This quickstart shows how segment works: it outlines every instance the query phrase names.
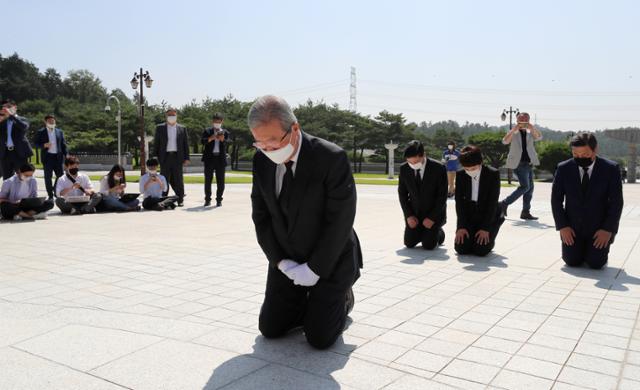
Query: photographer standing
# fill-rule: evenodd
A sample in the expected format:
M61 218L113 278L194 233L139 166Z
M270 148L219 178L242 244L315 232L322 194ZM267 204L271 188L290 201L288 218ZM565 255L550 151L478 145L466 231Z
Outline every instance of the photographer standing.
M33 155L32 147L27 139L26 134L30 124L23 118L17 115L17 106L15 102L11 100L5 100L1 102L0 115L0 172L2 172L3 179L7 180L16 174L20 167L26 164L28 159Z
M533 167L539 165L539 161L537 153L534 146L534 141L538 141L542 139L542 133L529 123L530 117L528 113L520 113L517 117L517 123L504 137L502 141L504 145L510 145L509 152L506 163L506 168L513 169L519 181L519 187L500 203L501 213L501 217L507 216L507 207L515 202L518 198L523 197L523 206L520 218L524 220L537 220L538 218L531 215L530 210L534 186L533 177Z
M205 183L204 187L205 193L205 208L211 204L211 190L213 175L215 170L217 188L216 195L216 206L221 207L225 185L225 171L227 163L226 159L227 153L227 141L230 133L222 127L224 116L220 113L215 113L212 118L212 127L205 129L201 140L204 147L202 158L204 165Z

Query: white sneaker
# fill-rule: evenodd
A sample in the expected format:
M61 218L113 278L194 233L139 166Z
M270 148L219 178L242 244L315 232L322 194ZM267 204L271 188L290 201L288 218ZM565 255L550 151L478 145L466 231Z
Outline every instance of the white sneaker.
M42 220L47 219L47 214L46 212L42 212L34 215L34 219L38 220Z
M14 221L21 221L22 219L22 217L18 215L15 215L13 218Z

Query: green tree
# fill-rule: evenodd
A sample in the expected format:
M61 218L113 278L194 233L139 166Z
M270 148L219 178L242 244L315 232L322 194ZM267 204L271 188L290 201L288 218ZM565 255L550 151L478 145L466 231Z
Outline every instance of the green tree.
M485 132L483 133L479 133L469 137L468 143L476 146L481 149L485 162L489 165L495 168L500 168L505 163L508 152L508 147L501 142L506 132Z
M542 141L537 146L539 159L540 161L539 169L547 171L554 174L558 163L568 159L572 156L570 148L567 142L549 141Z

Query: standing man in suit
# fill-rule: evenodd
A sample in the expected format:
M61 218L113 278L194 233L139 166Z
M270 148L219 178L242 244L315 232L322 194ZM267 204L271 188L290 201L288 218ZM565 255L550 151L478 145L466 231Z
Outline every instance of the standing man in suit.
M17 116L17 106L15 102L11 100L5 100L1 102L0 117L0 171L2 171L3 179L6 180L15 175L19 168L27 163L27 161L33 154L32 148L27 138L27 132L29 125L25 118Z
M44 173L44 180L46 189L49 199L53 199L54 191L52 180L53 173L55 173L57 179L64 174L63 166L67 153L67 145L62 130L56 126L56 120L54 115L50 114L44 117L45 126L37 131L34 144L38 148L43 149L42 158Z
M252 215L258 241L269 262L266 291L259 318L259 328L264 337L271 338L283 336L291 329L302 326L307 340L315 348L322 349L330 347L343 331L348 313L353 307L352 286L359 277L362 260L359 242L353 227L356 210L356 190L347 154L335 144L303 133L291 108L282 98L269 95L256 100L248 113L248 123L258 150L253 159Z
M483 165L483 159L481 151L477 146L469 145L462 149L459 160L466 174L457 175L455 197L456 203L457 225L455 240L455 248L456 252L463 255L470 254L481 256L485 256L493 249L498 232L505 218L500 215L498 204L500 189L500 179L499 170Z
M519 187L500 203L501 212L502 216L506 216L508 207L521 197L523 198L523 206L520 218L524 220L538 220L530 212L534 187L533 174L533 167L539 165L539 159L535 147L533 143L542 139L542 133L531 124L529 114L525 113L520 113L517 117L517 123L504 137L502 141L504 145L510 145L509 152L506 163L506 167L514 170L519 182Z
M446 222L446 205L448 193L447 173L445 167L437 161L426 157L423 144L419 141L415 140L409 143L404 152L406 163L402 165L400 169L398 191L399 199L405 220L404 243L406 247L412 248L421 242L423 249L432 250L444 242L445 234L442 227Z
M560 233L562 244L562 258L569 267L576 267L586 263L590 268L600 269L607 263L609 249L618 231L619 223L623 207L622 183L618 164L597 156L597 141L593 133L579 133L573 137L570 143L573 158L559 164L553 181L551 201L556 228Z
M161 173L167 180L178 198L178 207L182 207L185 194L184 191L183 166L187 166L190 162L190 158L187 129L183 126L177 123L177 110L173 108L169 108L166 112L166 122L158 125L155 132L154 141L155 156L157 157L160 163ZM164 196L168 195L169 189L167 187Z
M202 135L202 142L204 149L202 156L202 160L204 163L205 185L205 208L211 204L211 189L214 171L215 173L217 188L216 195L216 207L221 207L225 185L225 171L227 163L227 144L229 137L229 132L222 128L224 116L220 113L215 113L212 119L212 127L205 129Z

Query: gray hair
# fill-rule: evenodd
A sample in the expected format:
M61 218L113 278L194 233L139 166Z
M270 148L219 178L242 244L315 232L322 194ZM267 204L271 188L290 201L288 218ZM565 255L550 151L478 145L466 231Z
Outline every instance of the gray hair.
M287 132L291 131L291 126L295 123L297 123L297 119L290 106L283 98L272 95L265 95L255 100L248 113L248 124L250 129L269 123L274 120L278 120L283 130Z

